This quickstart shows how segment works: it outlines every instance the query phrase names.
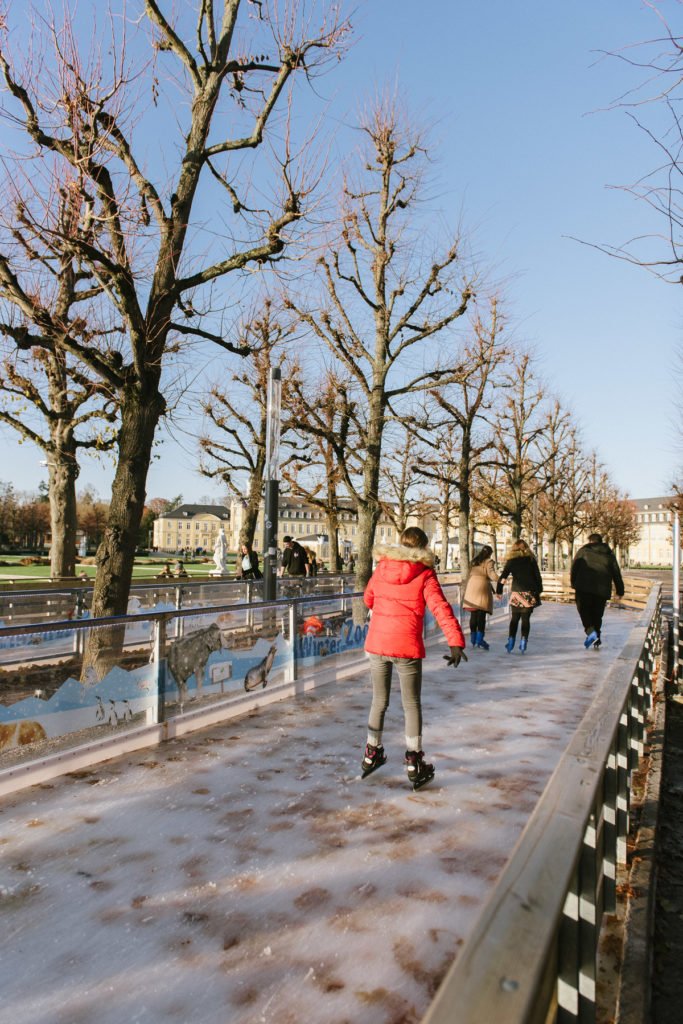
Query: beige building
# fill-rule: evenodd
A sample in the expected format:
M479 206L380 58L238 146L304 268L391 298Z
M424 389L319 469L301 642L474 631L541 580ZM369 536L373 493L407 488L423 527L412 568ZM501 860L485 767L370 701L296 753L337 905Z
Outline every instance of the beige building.
M673 537L672 533L673 513L669 507L674 499L669 496L640 499L634 499L632 503L636 510L636 519L640 533L637 543L630 546L628 554L628 561L631 566L671 566L673 562Z
M218 534L221 527L225 530L226 537L229 537L230 521L230 512L225 506L219 505L212 506L184 504L154 520L153 537L153 546L158 550L164 552L196 551L200 549L209 553L213 552Z
M324 512L303 500L280 494L278 524L278 546L282 548L284 535L291 536L305 547L313 547L323 560L329 558L329 545L327 537L327 520ZM342 553L357 553L358 520L356 512L350 504L343 506L339 514L339 546ZM237 499L230 503L230 528L226 530L229 550L237 550L244 514L244 503ZM396 543L398 539L397 530L386 516L382 516L376 532L376 543ZM263 503L258 516L253 548L261 552L263 544Z

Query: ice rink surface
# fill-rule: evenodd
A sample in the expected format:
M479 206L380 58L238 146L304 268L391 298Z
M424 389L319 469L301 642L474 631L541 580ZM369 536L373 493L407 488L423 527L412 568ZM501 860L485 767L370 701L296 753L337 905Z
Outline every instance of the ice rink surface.
M396 682L383 736L389 763L364 781L359 776L370 698L369 674L253 712L222 726L35 787L3 801L0 840L1 983L0 1024L391 1024L418 1022L482 907L570 737L638 617L620 609L606 612L601 651L586 651L575 607L545 604L534 612L528 652L506 654L506 621L489 626L490 652L468 649L469 662L454 670L443 663L444 643L429 648L423 683L424 750L437 769L435 781L415 794L408 785L403 766L402 710Z

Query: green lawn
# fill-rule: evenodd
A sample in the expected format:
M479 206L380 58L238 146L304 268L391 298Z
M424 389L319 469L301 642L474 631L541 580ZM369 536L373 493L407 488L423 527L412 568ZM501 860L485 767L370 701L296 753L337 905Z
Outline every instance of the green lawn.
M20 559L25 556L0 555L0 563L12 563L0 565L0 583L19 579L31 580L50 579L50 565L19 565ZM141 557L134 562L133 575L134 581L153 580L162 571L167 561L173 571L176 562L176 558L162 559ZM184 562L185 569L189 577L209 575L215 568L213 560L205 562ZM94 579L96 572L95 565L78 565L76 574L86 573L89 579ZM236 565L228 559L228 572L233 573Z

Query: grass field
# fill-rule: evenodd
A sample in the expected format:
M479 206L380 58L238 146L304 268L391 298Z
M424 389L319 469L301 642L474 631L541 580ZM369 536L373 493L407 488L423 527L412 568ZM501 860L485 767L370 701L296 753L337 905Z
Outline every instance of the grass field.
M10 563L0 565L0 583L15 580L50 580L50 565L19 565L22 556L0 555L0 563ZM162 572L166 561L174 569L177 560L173 557L166 559L141 557L136 559L133 569L133 579L137 581L154 579ZM184 561L185 570L189 577L209 575L215 568L213 560L202 562ZM95 579L96 565L77 565L76 576L85 573L90 581ZM236 564L228 559L228 572L233 574Z

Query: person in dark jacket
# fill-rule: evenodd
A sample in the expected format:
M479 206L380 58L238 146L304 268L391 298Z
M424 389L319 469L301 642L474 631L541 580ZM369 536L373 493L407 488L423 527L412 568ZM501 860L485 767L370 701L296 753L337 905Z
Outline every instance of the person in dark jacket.
M530 620L534 607L541 603L540 596L543 591L543 582L537 561L527 543L520 539L513 543L497 585L497 593L502 594L504 580L512 576L510 604L509 634L505 646L509 654L514 648L518 626L521 622L520 652L524 653L527 648L530 630Z
M361 767L363 778L387 762L381 742L385 715L389 703L393 665L397 667L405 720L406 753L404 761L412 787L417 790L434 776L434 765L425 763L422 748L422 717L421 700L422 660L425 656L423 629L425 609L429 608L444 633L450 648L450 655L444 655L448 665L456 666L468 657L464 654L465 641L460 625L440 586L434 568L434 556L429 548L427 535L418 527L409 527L401 534L399 546L377 546L372 553L378 564L364 591L364 602L372 613L364 647L369 658L373 692L368 724L367 743Z
M591 533L588 538L588 543L578 551L572 563L570 581L572 587L575 591L575 599L577 607L586 636L584 647L598 649L601 644L601 628L606 603L610 599L613 585L619 598L624 596L624 586L618 562L613 552L598 533Z
M259 558L257 553L253 550L252 545L248 543L241 544L241 554L238 562L239 576L245 580L261 580L263 577L259 565Z
M292 536L283 536L283 542L285 546L283 554L282 565L282 573L291 576L309 576L309 563L308 556L304 547L294 540Z

